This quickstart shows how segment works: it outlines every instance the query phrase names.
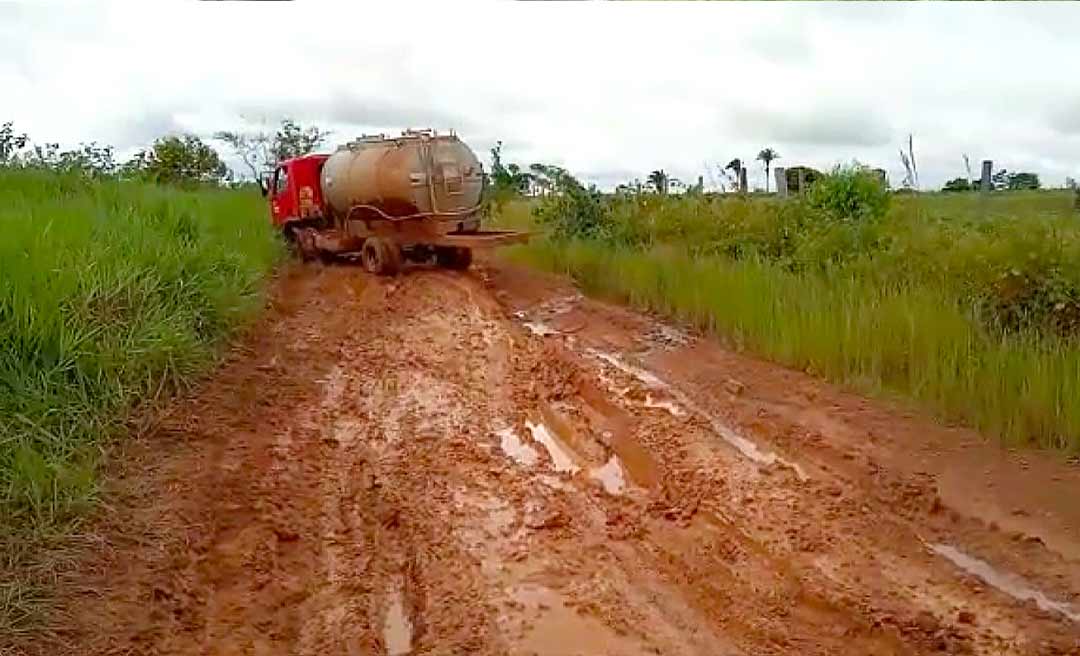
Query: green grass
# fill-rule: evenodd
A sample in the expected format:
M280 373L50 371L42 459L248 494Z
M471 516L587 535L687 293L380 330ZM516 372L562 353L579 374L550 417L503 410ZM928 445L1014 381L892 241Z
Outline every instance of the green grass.
M0 543L4 558L0 572L16 569L42 539L71 534L98 492L97 472L107 438L120 434L131 413L150 407L208 370L223 340L261 309L265 281L280 252L260 197L249 192L209 189L187 191L130 182L96 181L44 172L0 169L0 413ZM36 594L9 580L0 586L0 632L24 625Z
M987 307L1000 311L1003 275L1016 270L1039 295L1045 288L1068 297L1080 288L1080 216L1074 214L1067 193L1003 194L984 202L974 195L931 195L897 200L883 220L869 227L813 225L814 217L796 202L726 200L650 199L647 206L615 207L607 238L568 240L541 239L506 252L511 259L574 277L588 292L667 315L722 337L739 347L868 393L906 398L948 420L964 423L1012 444L1030 444L1071 453L1080 452L1080 339L1038 329L1043 323L1000 326L989 321ZM499 221L520 227L530 226L528 203L504 206ZM1035 312L1025 299L1022 311Z

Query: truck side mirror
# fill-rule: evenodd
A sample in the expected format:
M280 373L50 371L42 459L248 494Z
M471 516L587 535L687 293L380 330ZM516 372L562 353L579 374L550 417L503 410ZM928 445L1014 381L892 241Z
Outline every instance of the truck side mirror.
M264 198L268 195L269 190L268 187L268 183L262 178L260 177L256 179L259 186L261 194Z

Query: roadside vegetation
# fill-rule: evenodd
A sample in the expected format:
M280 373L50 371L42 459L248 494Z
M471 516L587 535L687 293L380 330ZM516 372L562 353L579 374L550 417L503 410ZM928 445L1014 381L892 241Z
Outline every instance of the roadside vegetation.
M637 192L631 184L610 195L586 187L563 172L555 193L503 203L493 211L502 224L540 228L546 236L508 252L509 258L574 277L587 291L677 318L743 349L869 393L909 399L949 420L971 425L1010 444L1030 444L1071 453L1080 452L1080 218L1072 191L996 191L985 198L977 193L898 193L887 191L874 171L854 164L817 177L806 193L783 199L763 195Z
M185 388L213 365L226 339L250 321L262 307L267 277L282 253L255 183L235 184L214 148L193 135L167 135L122 164L115 161L112 148L91 143L66 152L51 144L35 144L5 123L0 131L0 339L0 634L14 635L38 623L64 544L80 532L98 493L100 468L111 440L178 390Z

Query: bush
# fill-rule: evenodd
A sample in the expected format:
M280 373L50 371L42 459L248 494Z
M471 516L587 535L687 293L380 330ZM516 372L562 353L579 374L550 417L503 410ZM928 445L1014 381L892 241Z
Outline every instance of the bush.
M596 189L586 189L576 181L566 181L562 190L558 193L544 197L538 206L534 208L533 215L538 223L548 227L553 238L564 240L572 238L597 238L610 233L610 215L604 200Z
M857 221L880 219L886 214L889 206L890 195L876 174L869 168L856 164L848 167L836 167L832 172L816 182L810 189L807 200L810 206L821 210L836 220Z
M974 188L971 182L967 178L960 177L947 181L941 190L947 192L963 192L972 191Z

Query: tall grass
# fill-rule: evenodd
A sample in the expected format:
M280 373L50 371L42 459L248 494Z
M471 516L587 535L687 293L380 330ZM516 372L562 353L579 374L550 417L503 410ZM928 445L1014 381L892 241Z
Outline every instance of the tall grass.
M987 202L971 196L932 196L898 201L880 222L861 226L815 226L816 217L795 203L764 200L647 199L644 205L614 206L608 239L539 239L507 252L510 258L574 277L587 291L672 316L730 340L739 347L867 392L903 396L950 420L960 421L1014 444L1033 444L1074 453L1080 451L1080 340L1075 333L1060 334L1048 326L1070 325L1055 321L1080 287L1080 223L1065 194L1006 194ZM521 226L529 222L527 207L520 204L505 207L500 220ZM1014 311L1039 315L1037 320L1014 322ZM1050 303L1042 315L1032 298Z
M9 543L33 532L47 531L76 516L94 498L102 438L121 428L128 412L184 385L213 361L215 345L260 308L264 281L279 252L259 197L246 192L211 189L186 191L129 182L101 181L30 170L0 170L0 371L0 537Z

